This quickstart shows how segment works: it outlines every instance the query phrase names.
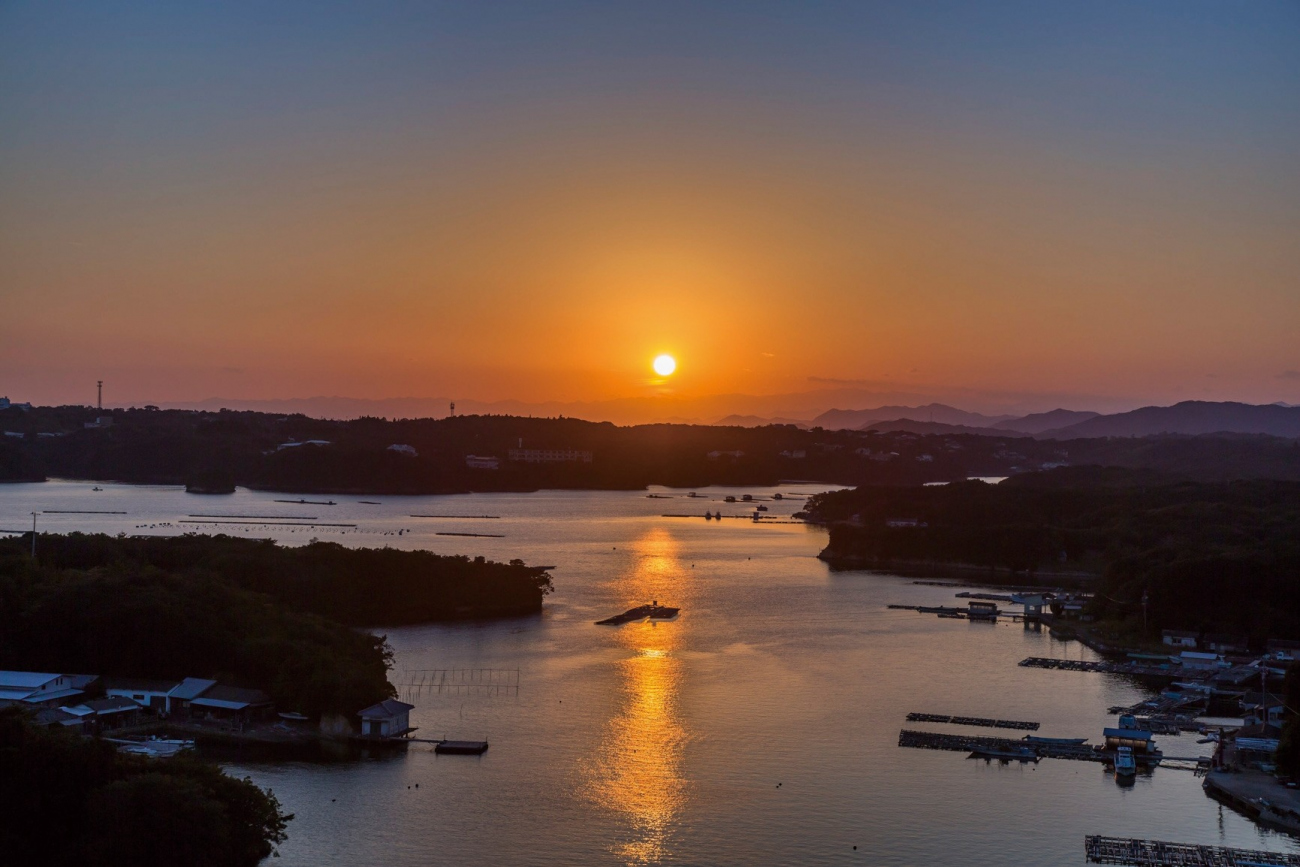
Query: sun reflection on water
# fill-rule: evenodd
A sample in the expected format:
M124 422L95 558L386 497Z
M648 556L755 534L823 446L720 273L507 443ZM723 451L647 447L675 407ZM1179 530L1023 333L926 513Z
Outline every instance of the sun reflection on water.
M613 846L614 853L630 864L658 863L668 855L672 831L688 795L688 782L683 775L683 751L689 737L678 708L683 662L678 656L689 622L688 616L669 622L641 621L618 628L616 640L631 653L619 663L621 693L617 710L609 722L592 770L589 790L599 805L622 816L627 823L622 839ZM629 606L652 600L685 608L691 592L689 571L681 568L676 540L663 529L651 531L636 542L634 566L615 581Z

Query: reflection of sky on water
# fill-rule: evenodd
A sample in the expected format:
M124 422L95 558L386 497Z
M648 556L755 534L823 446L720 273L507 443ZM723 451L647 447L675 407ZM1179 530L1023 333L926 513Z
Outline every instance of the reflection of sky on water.
M678 710L678 695L682 674L682 662L678 655L690 615L668 622L640 621L617 628L616 639L631 654L619 663L621 695L618 708L609 722L590 774L589 794L600 806L624 816L626 832L613 846L614 853L630 864L656 863L670 854L669 845L674 826L686 801L688 785L682 774L683 750L689 736ZM683 569L678 557L678 543L666 529L652 529L635 541L632 567L614 580L629 607L650 601L685 607L689 591L689 565Z

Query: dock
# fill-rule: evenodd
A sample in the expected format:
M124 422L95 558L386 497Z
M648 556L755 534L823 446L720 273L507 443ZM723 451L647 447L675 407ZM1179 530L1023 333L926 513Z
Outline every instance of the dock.
M1069 744L983 736L916 731L903 729L900 733L898 746L903 747L978 753L985 752L1021 753L1029 752L1040 758L1053 758L1104 762L1110 760L1107 754L1086 744Z
M465 755L481 755L487 751L489 744L485 741L456 741L446 740L438 743L435 747L435 753L440 754Z
M1065 671L1105 673L1173 678L1186 676L1187 672L1180 670L1178 666L1166 665L1151 665L1136 661L1122 662L1096 661L1053 658L1029 657L1019 663L1021 667L1026 667Z
M1004 720L974 717L941 715L915 712L907 714L907 722L922 722L939 723L979 727L1035 731L1040 728L1040 723L1028 721Z
M1300 855L1214 846L1174 843L1159 841L1091 835L1085 838L1085 850L1088 863L1131 865L1139 867L1300 867Z

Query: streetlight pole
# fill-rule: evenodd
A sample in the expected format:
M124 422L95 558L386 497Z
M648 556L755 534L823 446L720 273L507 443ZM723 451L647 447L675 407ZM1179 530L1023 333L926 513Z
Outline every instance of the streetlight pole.
M36 530L37 512L33 511L32 514L33 519L32 542L32 551L31 555L34 561L36 554Z

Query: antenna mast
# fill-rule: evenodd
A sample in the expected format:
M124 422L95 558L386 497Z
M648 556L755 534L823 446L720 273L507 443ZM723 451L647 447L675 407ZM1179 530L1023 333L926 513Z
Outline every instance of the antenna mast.
M102 410L102 391L103 381L97 381L98 396L97 401L97 409Z

